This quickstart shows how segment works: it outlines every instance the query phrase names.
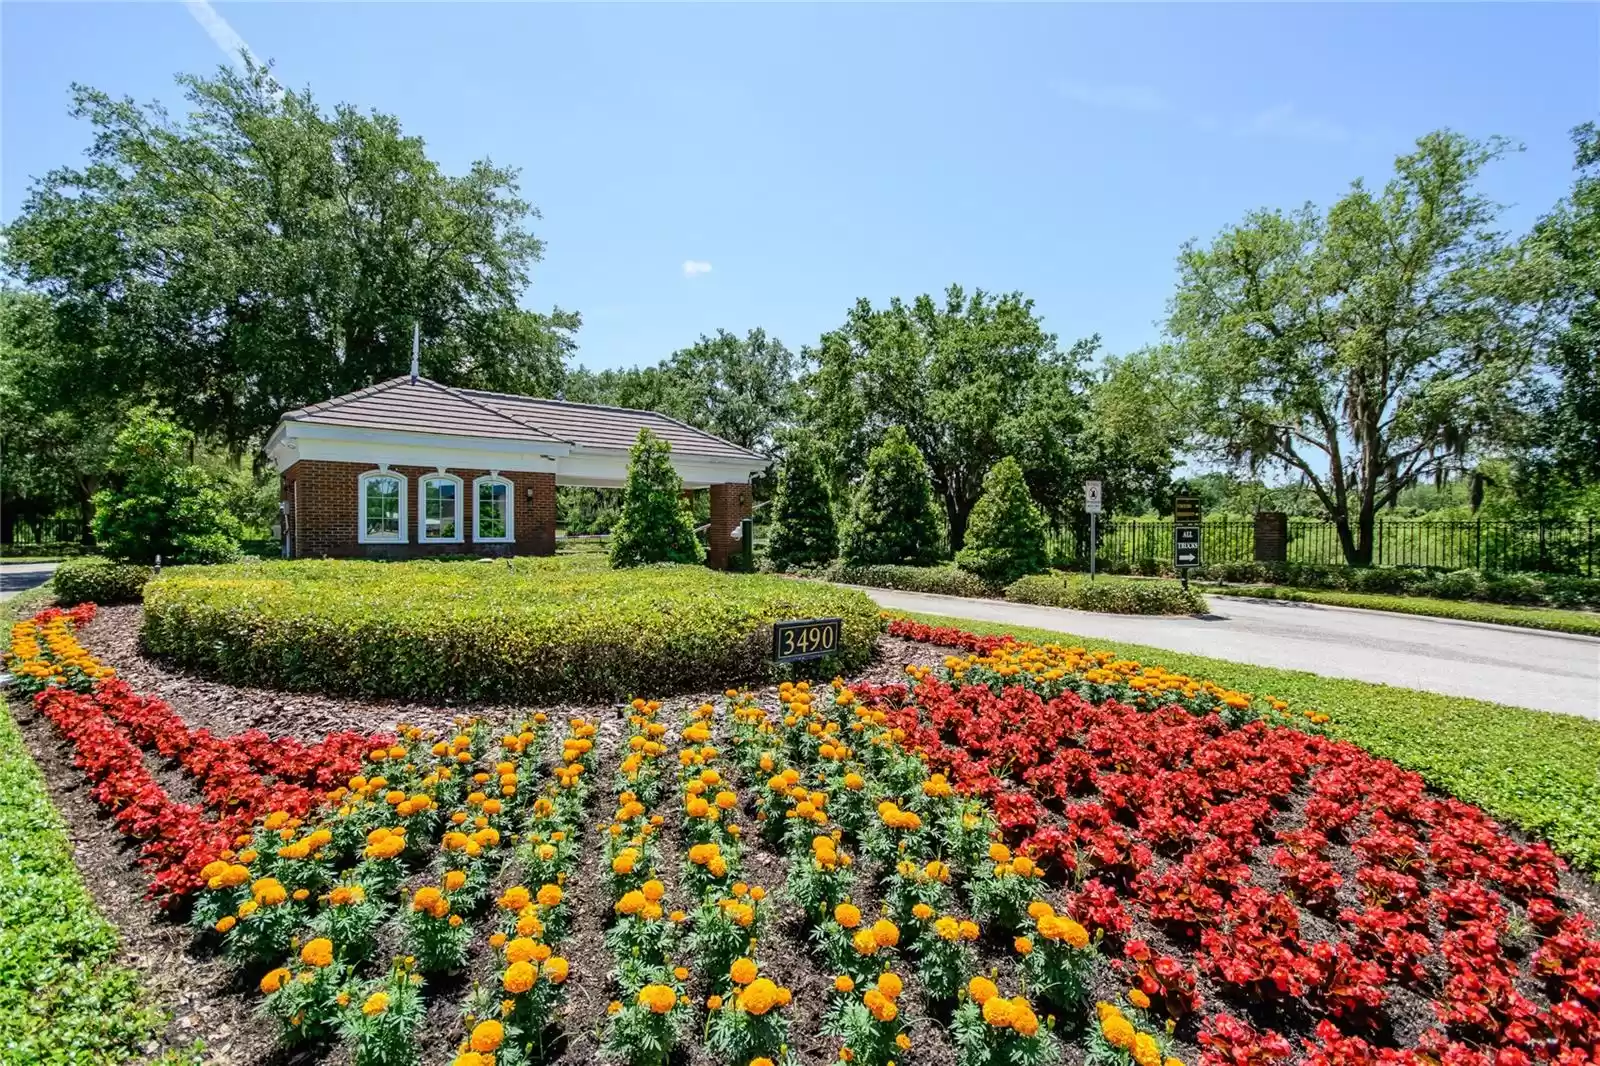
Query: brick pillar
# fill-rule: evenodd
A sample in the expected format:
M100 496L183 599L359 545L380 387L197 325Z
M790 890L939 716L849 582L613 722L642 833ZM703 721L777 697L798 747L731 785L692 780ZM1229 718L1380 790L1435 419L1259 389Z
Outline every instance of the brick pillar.
M1254 517L1254 560L1260 562L1286 562L1288 534L1287 514L1279 512L1259 512Z
M513 482L518 494L515 506L516 549L519 554L553 555L555 551L556 513L556 483L554 473L505 473Z
M727 570L730 558L743 547L730 533L745 518L752 516L753 500L750 483L746 482L713 484L709 487L710 501L707 565L713 569Z

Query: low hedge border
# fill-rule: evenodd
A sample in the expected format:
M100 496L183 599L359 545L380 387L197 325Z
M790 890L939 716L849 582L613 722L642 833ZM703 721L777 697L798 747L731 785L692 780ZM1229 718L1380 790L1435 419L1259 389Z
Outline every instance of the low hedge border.
M150 566L118 562L102 556L85 556L63 561L53 575L52 582L58 602L68 607L89 601L102 606L140 602L144 586L154 572Z
M1510 606L1501 604L1407 596L1352 592L1309 590L1270 585L1243 586L1207 584L1204 590L1215 595L1247 597L1358 608L1421 616L1479 622L1600 637L1600 612Z
M7 1062L45 1064L116 1063L142 1056L145 1047L164 1027L164 1017L144 1003L138 974L112 961L119 945L116 930L97 910L76 868L63 820L49 801L42 776L25 749L19 731L0 700L0 1058Z
M1023 577L1006 588L1005 599L1015 602L1106 613L1149 615L1190 615L1207 613L1208 606L1204 598L1175 581L1158 579L1134 580L1102 577L1092 581L1080 575L1053 573Z
M969 572L950 565L922 567L905 565L848 565L836 563L830 567L794 572L832 582L878 588L934 594L984 598L997 598L1003 595L1003 587L989 582Z
M861 592L773 576L728 574L688 565L610 570L599 556L517 559L513 563L305 561L173 568L146 585L142 641L148 651L170 662L234 683L370 697L536 703L661 695L792 676L828 677L864 666L884 625L876 605ZM843 648L822 660L779 668L772 660L772 623L779 620L839 616L843 621Z
M1544 837L1568 860L1600 882L1600 769L1600 721L1421 691L1241 663L1055 631L913 612L893 612L894 616L975 633L1097 649L1235 689L1286 700L1296 710L1317 709L1332 719L1319 728L1422 775L1430 785L1477 805L1499 818Z
M1446 600L1549 607L1555 609L1600 608L1600 577L1523 572L1495 573L1467 569L1447 572L1416 567L1379 566L1366 568L1337 565L1240 561L1207 565L1190 570L1191 580L1254 585L1270 584L1306 590L1351 592L1428 597ZM1132 560L1101 560L1100 569L1105 573L1174 577L1170 558L1143 558ZM1074 562L1072 569L1082 571L1082 563Z

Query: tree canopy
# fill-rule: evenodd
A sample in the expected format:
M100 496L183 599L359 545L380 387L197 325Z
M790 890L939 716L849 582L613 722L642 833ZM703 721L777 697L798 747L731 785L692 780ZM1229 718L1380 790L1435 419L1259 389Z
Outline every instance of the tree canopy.
M1508 150L1503 141L1477 142L1447 131L1419 138L1415 151L1396 159L1394 175L1380 191L1358 182L1328 212L1261 210L1220 234L1209 246L1186 245L1179 259L1180 281L1169 324L1199 432L1213 456L1253 467L1273 465L1303 477L1336 525L1348 562L1370 563L1374 514L1407 486L1465 458L1476 440L1495 440L1513 407L1508 392L1525 371L1529 352L1503 283L1511 249L1492 228L1498 209L1474 189L1480 170Z
M85 167L60 167L34 182L19 217L6 229L5 262L12 274L53 303L55 342L72 362L78 388L95 396L149 399L170 410L184 427L244 451L286 411L405 372L413 321L422 326L424 372L449 384L551 394L558 386L579 318L558 309L542 316L517 305L543 245L526 227L538 213L519 195L515 171L479 160L460 176L446 174L394 117L341 105L325 112L308 92L283 88L267 68L252 66L242 73L225 68L212 77L180 76L191 111L184 116L75 85L73 114L91 124L94 136Z

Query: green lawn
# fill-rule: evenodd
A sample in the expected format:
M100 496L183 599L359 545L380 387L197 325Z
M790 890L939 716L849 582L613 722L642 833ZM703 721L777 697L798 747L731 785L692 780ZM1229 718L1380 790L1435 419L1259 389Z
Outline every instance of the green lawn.
M97 910L75 867L64 824L48 798L41 774L24 748L20 734L0 700L0 1061L36 1064L116 1063L137 1056L165 1024L161 1014L144 1003L137 973L112 961L118 946L116 930Z
M893 612L899 616L980 634L1009 634L1019 639L1106 649L1147 664L1155 664L1232 688L1285 699L1296 709L1319 709L1332 717L1326 730L1421 774L1430 784L1545 838L1578 867L1600 879L1600 721L1296 671L1275 669L1052 631L910 612Z
M1481 622L1600 636L1600 612L1593 612L1507 605L1416 596L1325 590L1309 590L1273 585L1218 585L1197 583L1207 594L1240 596L1314 603Z

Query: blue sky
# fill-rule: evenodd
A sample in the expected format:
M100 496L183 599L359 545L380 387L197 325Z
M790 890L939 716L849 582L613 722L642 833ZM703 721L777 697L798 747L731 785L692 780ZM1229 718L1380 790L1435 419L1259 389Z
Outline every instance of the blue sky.
M1506 205L1505 226L1521 231L1570 186L1570 126L1600 115L1600 5L863 6L549 6L526 4L217 4L215 12L290 85L311 87L325 105L343 101L392 113L452 172L483 156L522 168L523 193L544 212L533 228L549 245L524 303L581 310L580 360L595 367L652 362L714 329L762 326L796 349L838 323L853 300L942 290L948 283L1027 292L1062 341L1099 331L1114 352L1157 340L1181 241L1210 236L1254 207L1330 202L1358 175L1378 182L1419 133L1442 126L1518 139L1527 150L1493 167L1483 188ZM199 18L180 4L6 4L0 7L0 217L14 217L31 177L80 159L89 130L67 115L70 82L175 105L174 73L211 70L225 58Z

